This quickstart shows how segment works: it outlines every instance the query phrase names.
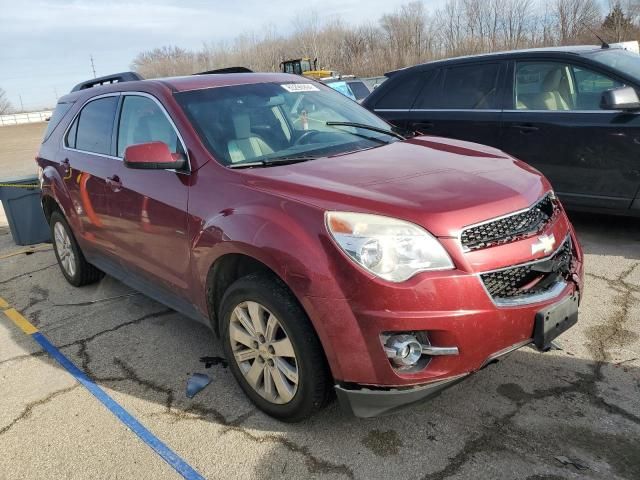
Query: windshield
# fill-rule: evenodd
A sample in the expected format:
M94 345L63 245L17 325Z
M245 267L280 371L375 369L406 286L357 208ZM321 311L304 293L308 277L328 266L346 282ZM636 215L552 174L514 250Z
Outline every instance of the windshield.
M612 48L610 49L603 49L596 52L585 55L597 62L625 73L627 73L640 81L640 55L629 51L617 48L617 49Z
M327 125L327 122L346 122L362 124L390 131L389 125L356 103L323 85L312 82L263 83L212 88L176 93L175 97L186 113L204 143L216 159L226 165L257 161L298 158L308 159L339 154L369 148L396 141L392 133L388 134L354 126Z

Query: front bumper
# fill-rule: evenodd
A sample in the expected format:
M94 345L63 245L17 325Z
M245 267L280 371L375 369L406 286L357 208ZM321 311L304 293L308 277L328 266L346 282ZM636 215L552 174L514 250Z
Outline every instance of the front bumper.
M345 388L336 384L335 389L339 403L343 410L357 417L368 418L392 413L437 395L443 390L458 383L470 374L463 374L455 377L437 381L421 386L404 389L373 389L364 387L358 388Z
M536 314L581 291L583 279L582 252L568 221L563 213L547 231L560 240L570 234L575 251L570 279L561 285L552 298L545 297L531 303L502 306L494 303L477 272L489 271L512 265L518 265L531 260L532 243L536 242L536 237L492 248L464 253L456 239L441 239L459 269L451 271L425 272L399 284L391 284L376 278L365 278L360 271L343 260L335 263L341 270L335 274L345 298L305 297L303 303L321 339L334 378L339 385L356 385L376 392L394 389L421 388L429 384L437 385L479 370L490 359L515 345L522 345L533 341ZM380 337L390 332L427 332L430 345L437 347L457 347L458 355L432 356L425 368L405 372L391 366ZM546 258L542 253L538 258Z
M369 418L394 413L439 395L442 391L464 380L474 372L469 372L443 379L434 381L424 385L405 388L373 388L365 386L353 385L346 386L336 385L335 390L341 408L348 413L361 418ZM527 339L497 352L486 359L482 365L481 369L516 350L532 343L534 339Z

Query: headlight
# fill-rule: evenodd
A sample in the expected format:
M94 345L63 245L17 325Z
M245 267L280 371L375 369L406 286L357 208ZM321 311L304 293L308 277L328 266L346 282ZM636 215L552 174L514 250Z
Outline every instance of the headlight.
M448 254L438 240L421 227L405 221L377 215L345 212L327 212L325 216L328 231L339 246L347 255L367 270L384 279L394 282L402 282L421 271L454 269L454 265Z

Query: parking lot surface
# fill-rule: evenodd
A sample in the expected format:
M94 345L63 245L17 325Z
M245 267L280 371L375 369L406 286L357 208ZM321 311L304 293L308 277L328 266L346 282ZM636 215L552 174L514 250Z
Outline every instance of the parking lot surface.
M635 220L579 217L576 222L587 254L586 290L578 325L559 339L563 350L542 354L524 348L420 406L392 416L362 421L342 413L335 403L309 421L294 425L282 424L258 412L243 395L227 369L220 364L205 368L199 357L221 355L219 343L208 330L108 277L96 285L76 290L64 281L49 247L28 255L23 253L0 259L0 295L19 311L55 345L151 431L207 478L462 478L640 478L640 227ZM0 319L0 457L0 476L7 478L169 478L178 475L5 316ZM208 373L213 382L191 400L185 397L185 383L192 372ZM0 258L19 250L11 240L7 227L0 227Z
M578 324L558 339L561 350L541 354L525 347L421 405L391 416L364 420L344 414L335 402L309 421L293 425L280 423L254 409L221 361L207 368L199 357L221 357L221 345L208 329L107 277L96 285L77 289L67 284L58 268L50 244L25 253L13 243L6 225L0 225L0 296L18 311L109 395L205 478L254 478L443 479L447 478L536 479L577 478L640 479L640 220L572 214L586 255L586 286ZM0 478L179 478L178 474L6 316L0 315ZM186 381L195 372L207 374L213 382L191 399L185 396Z

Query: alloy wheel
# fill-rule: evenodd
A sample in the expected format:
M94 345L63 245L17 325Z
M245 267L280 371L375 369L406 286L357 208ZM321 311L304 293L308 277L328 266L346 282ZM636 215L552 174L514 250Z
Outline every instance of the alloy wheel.
M253 301L246 301L237 305L232 312L229 327L229 336L235 361L248 384L261 396L270 402L277 404L285 404L292 400L298 390L298 363L292 343L284 328L276 316L269 311L265 306Z
M62 267L69 277L74 277L76 270L76 261L73 249L71 245L71 240L66 230L62 224L59 222L54 225L54 235L55 245L59 260Z

